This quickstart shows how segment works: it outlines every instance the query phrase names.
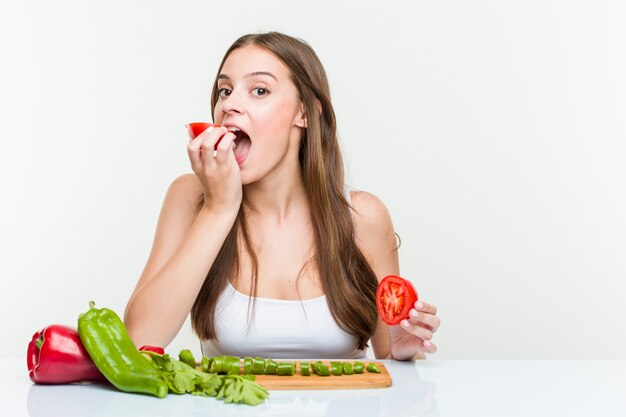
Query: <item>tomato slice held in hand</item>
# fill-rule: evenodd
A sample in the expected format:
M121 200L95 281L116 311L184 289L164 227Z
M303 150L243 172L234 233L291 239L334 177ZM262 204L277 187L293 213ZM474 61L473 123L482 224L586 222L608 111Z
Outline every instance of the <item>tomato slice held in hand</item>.
M219 128L221 125L213 123L203 122L193 122L186 125L189 135L191 140L196 139L195 138L211 126ZM217 151L217 147L221 141L223 137L223 135L216 143L213 148Z
M194 139L203 132L207 129L212 126L215 127L221 127L220 125L212 123L204 122L193 122L186 125L190 139Z
M389 275L382 280L377 287L376 300L377 307L379 314L384 322L390 325L397 325L404 319L409 319L409 311L413 308L415 303L418 299L418 295L410 281L394 275Z

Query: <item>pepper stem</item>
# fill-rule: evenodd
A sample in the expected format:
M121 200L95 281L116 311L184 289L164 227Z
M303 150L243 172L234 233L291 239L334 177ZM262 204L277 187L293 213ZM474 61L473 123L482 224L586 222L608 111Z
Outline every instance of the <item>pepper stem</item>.
M41 349L42 346L44 341L43 336L44 335L40 335L36 341L35 343L38 349Z
M94 301L90 301L89 303L89 307L92 308L96 307L95 306L95 302Z

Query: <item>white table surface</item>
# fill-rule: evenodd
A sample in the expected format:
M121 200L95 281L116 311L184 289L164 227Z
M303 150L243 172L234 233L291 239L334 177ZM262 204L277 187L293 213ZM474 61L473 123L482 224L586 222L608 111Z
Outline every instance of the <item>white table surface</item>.
M0 392L2 415L9 416L51 417L130 416L136 417L173 416L181 417L192 416L382 416L397 417L420 416L546 416L583 417L626 416L626 360L429 360L412 363L383 360L393 378L393 387L383 389L308 391L270 391L270 398L262 405L253 407L241 405L225 404L212 398L170 394L164 399L120 392L105 384L44 386L33 384L28 377L25 358L0 358Z

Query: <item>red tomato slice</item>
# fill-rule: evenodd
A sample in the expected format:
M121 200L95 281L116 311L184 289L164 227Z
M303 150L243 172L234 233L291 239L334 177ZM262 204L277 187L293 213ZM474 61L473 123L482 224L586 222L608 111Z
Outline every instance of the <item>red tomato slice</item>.
M186 125L189 135L192 140L194 139L203 132L211 126L216 127L222 127L218 124L205 122L193 122ZM222 139L221 137L214 146L214 148L216 151L218 146Z
M408 319L410 310L418 299L418 295L410 281L394 275L389 275L380 282L377 289L376 298L377 309L383 321L390 325L397 325L404 319Z
M201 122L194 122L186 125L188 132L189 135L192 140L194 139L203 132L211 126L217 127L221 126L213 123Z

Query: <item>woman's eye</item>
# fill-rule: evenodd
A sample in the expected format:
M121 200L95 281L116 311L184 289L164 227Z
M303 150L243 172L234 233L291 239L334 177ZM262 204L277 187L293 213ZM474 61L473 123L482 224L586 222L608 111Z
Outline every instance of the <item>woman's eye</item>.
M253 95L261 96L264 96L268 94L269 92L270 91L263 87L257 87L252 90L254 92L256 91L257 93Z
M231 94L231 90L230 90L226 88L220 88L218 91L218 95L221 96L229 96Z

